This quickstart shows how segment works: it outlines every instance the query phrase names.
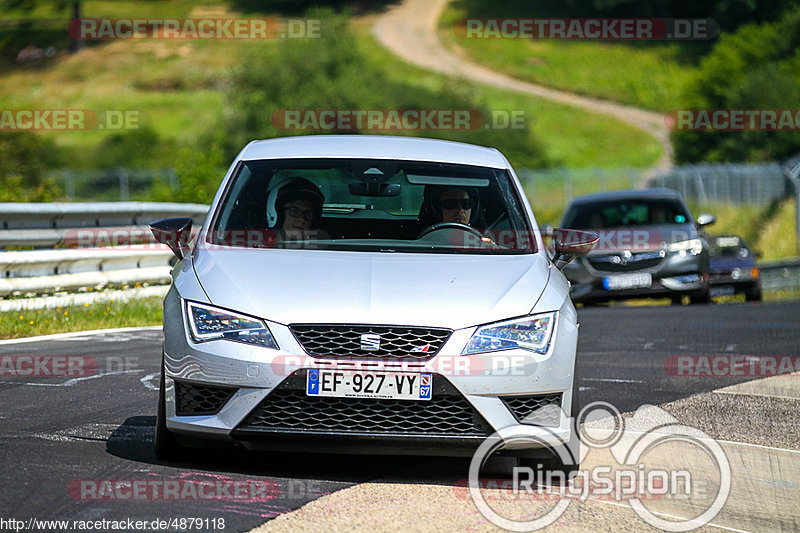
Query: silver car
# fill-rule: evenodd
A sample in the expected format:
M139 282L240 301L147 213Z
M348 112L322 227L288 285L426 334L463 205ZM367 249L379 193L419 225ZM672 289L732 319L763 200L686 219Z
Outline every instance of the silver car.
M235 442L248 449L448 455L470 454L493 431L520 423L564 445L576 440L569 421L577 413L576 350L578 331L568 284L558 268L590 249L597 236L589 234L558 241L555 259L549 256L520 183L506 158L498 150L454 142L389 136L327 135L253 141L240 152L223 180L202 229L193 233L190 219L166 219L150 225L159 241L170 245L179 258L164 305L164 346L155 448L159 458L174 458L182 448ZM514 450L513 455L536 455L537 449Z

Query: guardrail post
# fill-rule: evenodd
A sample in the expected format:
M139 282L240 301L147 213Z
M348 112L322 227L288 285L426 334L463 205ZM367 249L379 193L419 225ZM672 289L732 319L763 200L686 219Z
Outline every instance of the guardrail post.
M800 254L800 154L799 154L784 166L784 173L792 184L794 191L795 213L796 250L797 253Z

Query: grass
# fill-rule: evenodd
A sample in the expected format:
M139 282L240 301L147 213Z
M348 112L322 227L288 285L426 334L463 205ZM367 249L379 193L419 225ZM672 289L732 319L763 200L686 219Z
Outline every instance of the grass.
M0 339L19 338L65 332L112 328L160 325L162 321L162 298L144 298L143 299L119 302L112 301L103 303L10 312L0 313Z
M507 39L468 39L457 37L453 31L453 23L470 15L465 8L456 3L447 6L439 23L439 32L442 39L448 46L461 48L473 60L522 80L533 82L568 91L659 111L667 111L681 107L681 95L696 70L695 59L686 59L685 47L678 43L648 42L627 43L623 42Z
M277 42L256 43L229 41L121 41L94 45L75 55L62 55L40 68L15 68L0 77L0 109L45 108L49 109L70 108L105 110L139 111L142 125L148 125L163 139L191 143L203 133L217 127L226 112L224 93L228 73L247 46L271 47ZM466 82L458 81L405 64L379 45L363 22L356 20L355 26L367 52L380 60L395 77L411 84L440 87L455 83L478 102L492 110L523 112L545 154L545 159L552 164L574 167L597 166L649 166L661 157L658 144L635 128L607 116L589 113L541 99ZM147 2L142 8L131 2L85 2L84 17L100 13L114 17L148 15L184 17L192 13L193 3L181 2ZM70 132L41 132L74 152L73 166L92 166L87 156L110 132L106 130ZM534 160L524 153L508 154L513 164L523 166ZM217 9L226 16L236 16L222 5L203 8ZM503 150L503 136L514 132L497 132L497 147ZM459 141L459 132L453 132L448 137Z
M579 168L596 166L615 167L627 166L636 167L646 167L655 163L661 156L661 149L658 143L640 130L605 115L590 113L544 99L509 91L502 90L460 79L458 85L472 94L477 101L492 110L503 111L521 111L544 150L544 157L554 165ZM372 35L362 28L360 36L372 56L390 66L389 70L397 77L412 83L437 88L453 82L446 77L399 61L389 52L379 45ZM512 154L506 154L516 168L527 166L520 157L514 158Z

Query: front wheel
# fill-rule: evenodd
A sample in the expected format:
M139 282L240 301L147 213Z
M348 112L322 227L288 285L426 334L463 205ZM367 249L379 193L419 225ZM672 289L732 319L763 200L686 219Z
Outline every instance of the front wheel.
M159 391L159 396L154 443L155 456L159 459L164 460L175 460L180 454L182 448L178 443L173 433L169 431L166 425L165 386L165 375L163 361L162 364Z
M519 466L528 467L535 471L540 464L544 470L552 472L563 472L566 481L580 469L581 453L580 426L578 418L580 413L579 396L579 380L576 373L573 386L572 399L570 412L571 424L571 433L569 441L562 445L564 454L568 459L563 460L558 451L553 450L553 456L543 459L520 457L518 458Z
M745 293L745 298L747 302L756 301L761 301L762 297L761 290L758 285L753 285L752 287L747 289Z
M710 288L707 286L699 292L690 296L690 304L707 304L711 302Z

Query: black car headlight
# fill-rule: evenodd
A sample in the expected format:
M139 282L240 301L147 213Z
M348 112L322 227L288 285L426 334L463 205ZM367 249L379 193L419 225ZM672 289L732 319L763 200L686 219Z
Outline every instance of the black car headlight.
M523 349L542 354L547 353L552 338L557 312L550 312L480 327L473 335L463 350L462 355L511 349Z
M197 343L213 340L227 340L260 346L273 349L279 348L266 323L259 319L206 305L187 301L187 318L192 339Z

